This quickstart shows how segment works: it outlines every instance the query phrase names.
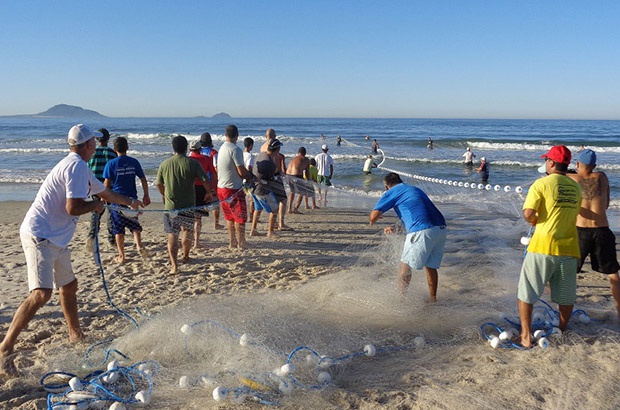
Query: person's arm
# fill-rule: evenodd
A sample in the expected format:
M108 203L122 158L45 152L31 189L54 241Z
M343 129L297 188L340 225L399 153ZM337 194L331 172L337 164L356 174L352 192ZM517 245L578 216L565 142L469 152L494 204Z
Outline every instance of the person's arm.
M162 197L162 201L165 205L165 185L162 183L157 183L157 187Z
M370 225L372 225L380 219L382 215L382 212L378 210L372 210L370 214Z
M334 165L330 164L330 173L329 177L332 178L333 176L333 166Z
M536 211L537 210L525 208L527 209L523 209L523 216L525 220L533 226L537 225L538 216Z
M252 180L252 174L242 165L240 165L236 167L238 175L242 178L247 180L250 181Z
M107 189L97 194L97 195L107 201L121 205L128 205L131 209L135 210L139 208L144 206L142 201L128 197L128 196L115 192L109 189Z
M109 178L105 178L103 183L106 188L111 189L112 187L112 183L110 179Z
M67 198L65 206L68 214L73 216L77 216L85 214L93 211L101 214L104 209L104 205L102 201L95 197L92 201L87 201L82 198Z
M148 182L145 176L144 178L140 178L141 183L143 190L143 198L142 203L143 201L144 206L148 206L151 203L149 193Z

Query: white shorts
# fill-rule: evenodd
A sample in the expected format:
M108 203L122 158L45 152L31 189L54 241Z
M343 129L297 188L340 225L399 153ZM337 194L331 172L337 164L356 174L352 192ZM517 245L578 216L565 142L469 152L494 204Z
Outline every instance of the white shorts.
M407 234L401 258L401 262L405 263L413 269L419 270L425 267L435 269L439 268L442 260L445 246L447 228L444 224L443 226L437 226L423 230Z
M51 243L46 239L33 236L28 234L20 233L20 237L26 260L27 266L29 291L36 289L57 289L70 283L76 278L72 270L71 261L71 255L68 248L62 248Z

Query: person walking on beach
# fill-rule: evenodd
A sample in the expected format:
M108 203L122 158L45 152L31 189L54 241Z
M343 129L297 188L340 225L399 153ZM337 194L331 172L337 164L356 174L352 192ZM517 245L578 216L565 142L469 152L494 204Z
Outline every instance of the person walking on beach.
M94 154L87 162L88 166L99 181L103 183L104 179L103 174L106 164L117 156L114 150L108 146L110 135L108 129L102 128L97 131L101 134L95 137L98 143ZM88 234L87 249L91 253L93 248L95 232L99 232L100 222L104 214L98 215L92 214L91 217L90 229ZM115 238L113 232L111 217L107 217L108 242L113 246L115 246Z
M178 266L179 232L181 236L182 263L190 262L191 237L194 227L195 213L191 208L195 207L195 192L194 185L196 178L201 181L205 191L204 200L207 204L212 198L211 186L208 176L198 161L187 157L188 143L186 137L177 134L172 140L173 156L163 161L157 170L156 185L162 197L165 211L164 216L164 229L167 234L167 249L171 264L170 276L179 274Z
M212 162L216 173L217 173L217 159L218 151L214 147L212 140L212 136L207 132L202 132L200 139L201 149L200 154L212 158ZM213 213L214 229L219 230L224 229L224 226L220 224L220 206L214 206ZM214 195L217 190L217 174L213 175L209 174L209 177L212 183L211 186L212 191Z
M309 171L308 180L310 192L309 193L309 197L312 202L312 209L319 209L316 203L315 193L318 188L318 170L316 167L316 162L315 158L309 158ZM305 209L309 209L309 201L307 196L305 199Z
M566 175L571 158L571 151L563 145L553 147L541 157L545 159L546 176L535 181L528 191L523 207L523 218L536 228L528 246L521 270L518 285L518 308L521 325L521 345L526 348L532 347L531 332L531 324L533 305L543 294L546 284L550 284L552 301L559 305L559 327L563 332L568 324L576 297L576 276L580 253L576 222L580 210L581 196L581 186Z
M476 156L471 150L470 147L467 147L466 152L461 156L464 157L464 162L467 168L471 169L473 166L473 158L477 157Z
M274 152L281 144L279 140L275 139L270 141L269 147L267 152L262 152L257 155L255 165L253 172L257 179L256 185L253 191L253 196L255 204L255 209L252 216L252 223L250 236L259 236L257 227L261 213L264 209L269 215L267 236L271 237L275 235L274 231L279 210L279 203L276 192L282 188L275 180L276 165L273 159Z
M417 187L405 184L397 173L391 172L384 177L385 191L370 214L370 226L378 221L384 213L393 208L407 233L401 258L398 285L401 293L405 294L411 280L411 269L425 269L430 296L429 302L436 302L437 298L438 278L438 272L443 256L446 238L446 223L443 215L423 191ZM396 227L388 227L383 230L387 234L395 233Z
M143 192L143 196L142 203L146 206L150 205L150 200L148 183L142 168L138 160L127 155L128 147L128 142L126 138L122 137L117 137L114 142L114 150L118 156L107 163L103 173L104 179L104 185L109 189L132 198L137 198L136 177L140 180ZM118 254L116 261L119 263L125 263L125 228L128 228L133 235L137 251L144 256L144 250L142 245L141 236L142 229L137 216L131 217L125 216L121 210L117 209L110 209L110 220L111 218Z
M238 129L235 125L230 125L226 127L225 135L226 140L220 148L217 161L218 177L217 193L227 226L229 237L229 249L244 249L246 245L245 230L245 224L247 221L247 206L243 189L243 180L252 181L252 174L245 168L243 160L243 153L240 147L236 145L239 136Z
M307 152L305 147L300 147L296 156L292 158L287 167L286 172L289 184L290 192L288 202L288 212L291 214L295 213L298 214L302 198L307 198L310 194L310 190L308 186L310 160L306 156ZM296 193L299 196L295 205L293 204Z
M129 206L134 210L143 205L140 201L107 189L94 175L86 163L95 152L95 135L86 125L78 124L70 129L68 135L70 153L51 170L41 186L20 227L20 237L26 260L29 294L18 308L0 345L0 359L3 371L14 376L17 372L13 359L14 346L21 331L26 328L39 309L49 301L55 288L59 290L61 308L68 327L70 342L82 341L84 337L79 321L77 299L76 295L78 284L71 265L71 254L68 247L77 226L79 216L91 212L103 213L104 204L99 198L109 202Z
M211 189L212 195L215 191L214 186L217 187L217 175L213 163L213 157L204 155L202 153L201 140L194 140L190 145L190 151L189 158L193 159L199 162L209 178L209 184ZM193 233L194 231L194 236L193 249L197 251L200 247L200 238L202 227L202 217L210 215L206 209L197 209L196 208ZM208 204L205 200L205 189L203 183L200 179L196 179L194 183L195 199L195 207L204 207Z
M255 158L252 152L254 145L254 140L250 137L246 137L243 142L244 146L243 155L244 165L251 174L254 166ZM249 216L253 215L254 209L254 204L252 196L250 190L246 188L246 199L249 203ZM244 180L244 186L249 184L253 181Z
M276 165L274 180L277 183L282 185L276 189L276 196L279 202L278 223L278 230L291 230L293 229L285 225L284 220L287 208L287 198L285 192L283 197L279 194L285 191L283 177L286 173L286 169L285 156L281 153L279 148L283 145L278 139L279 147L272 149L270 155ZM271 128L266 131L266 141L261 147L261 152L268 152L270 144L276 139L276 133L274 129Z
M333 159L328 153L329 147L324 143L321 148L323 152L315 156L315 160L317 165L318 174L317 178L318 186L318 198L319 202L323 201L323 207L327 207L327 195L329 186L331 186L331 178L333 177L334 163ZM325 186L322 193L321 185Z
M481 178L481 182L482 184L486 184L488 183L489 175L489 169L488 164L485 157L481 157L481 161L480 166L475 170L480 174Z
M595 172L596 162L596 153L590 149L583 149L576 155L577 167L577 173L567 173L568 176L580 184L582 191L581 209L576 221L581 255L577 271L580 271L587 256L590 256L592 270L606 274L609 278L611 292L614 299L618 317L620 320L620 278L618 273L620 266L617 259L616 238L610 228L606 212L609 206L610 198L610 190L608 178L604 172Z

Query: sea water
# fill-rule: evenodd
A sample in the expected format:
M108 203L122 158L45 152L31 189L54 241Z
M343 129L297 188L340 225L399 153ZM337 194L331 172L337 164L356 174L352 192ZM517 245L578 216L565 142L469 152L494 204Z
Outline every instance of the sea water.
M149 183L153 185L158 165L172 154L171 139L180 133L190 140L198 138L205 131L211 133L216 149L224 142L224 129L230 123L237 125L240 133L239 146L246 136L255 139L254 152L258 152L267 128L273 128L284 145L281 152L289 159L295 156L299 147L304 146L310 157L320 153L322 144L327 144L335 162L333 182L336 188L377 195L384 189L381 178L385 171L375 170L374 175L364 176L361 171L365 159L371 152L371 143L375 138L385 155L384 166L405 173L466 183L480 183L480 177L475 170L481 157L486 157L490 171L489 184L527 187L539 176L537 169L544 161L540 158L552 145L565 144L575 153L582 145L595 150L598 157L597 170L607 173L611 186L612 208L620 207L620 121L534 120L418 119L261 118L105 118L93 120L25 117L0 117L0 200L32 200L40 184L51 169L68 151L66 140L67 130L76 123L83 122L93 129L106 128L112 133L111 146L115 136L125 136L129 142L129 155L138 159L145 170ZM464 165L462 156L468 146L476 155L473 169ZM377 164L384 159L380 153L374 157ZM343 140L339 147L335 141L339 134ZM428 138L433 139L433 149L428 148Z

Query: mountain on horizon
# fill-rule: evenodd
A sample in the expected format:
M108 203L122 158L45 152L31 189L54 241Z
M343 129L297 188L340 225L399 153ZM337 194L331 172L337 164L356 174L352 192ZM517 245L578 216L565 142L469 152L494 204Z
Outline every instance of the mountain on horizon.
M81 107L64 104L59 104L54 106L43 112L37 114L33 114L32 116L43 117L53 117L76 118L107 118L107 117L93 110L84 109Z

